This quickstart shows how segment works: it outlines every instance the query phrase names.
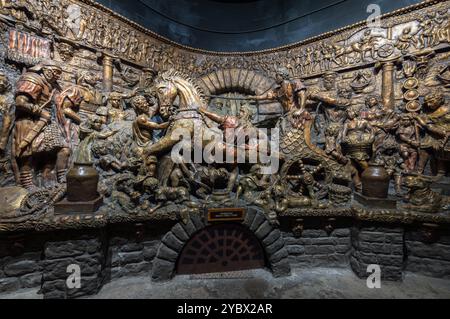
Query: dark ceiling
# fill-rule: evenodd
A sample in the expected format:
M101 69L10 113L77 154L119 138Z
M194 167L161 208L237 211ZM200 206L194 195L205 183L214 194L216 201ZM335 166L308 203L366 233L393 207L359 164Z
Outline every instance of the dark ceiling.
M226 52L239 51L253 51L267 49L292 43L366 19L371 14L366 11L369 4L379 4L383 14L421 1L417 0L263 0L133 0L129 1L113 0L96 0L101 3L141 25L169 39L181 44L201 49Z

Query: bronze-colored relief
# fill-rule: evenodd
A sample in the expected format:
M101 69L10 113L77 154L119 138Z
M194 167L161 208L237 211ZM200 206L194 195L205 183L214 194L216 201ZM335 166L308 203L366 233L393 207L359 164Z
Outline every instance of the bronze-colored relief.
M391 221L422 219L446 221L449 207L450 116L448 104L450 41L447 1L431 1L384 17L382 27L372 28L359 24L287 47L260 52L223 54L192 49L173 44L87 0L41 1L2 1L0 19L5 60L0 63L0 107L1 113L0 150L1 190L7 202L0 214L1 230L11 223L30 225L38 221L41 228L52 227L52 220L60 226L65 220L54 216L54 206L79 203L79 212L101 207L102 221L91 218L92 224L121 220L133 221L163 218L184 218L207 207L255 205L262 207L270 221L276 224L281 216L342 216ZM169 155L184 139L200 136L197 146L204 152L213 144L216 153L228 158L225 162L203 158L199 161L178 161ZM238 161L240 152L247 161L252 152L265 149L280 165L268 175L262 172L270 166L260 159L249 164ZM279 135L277 147L269 143L273 133L262 132L261 128L276 129ZM85 217L66 219L69 225L85 225L90 219ZM256 137L237 141L236 132ZM381 198L393 205L379 208ZM299 221L296 232L301 233L302 226ZM177 135L183 129L186 136ZM438 217L423 217L431 213Z

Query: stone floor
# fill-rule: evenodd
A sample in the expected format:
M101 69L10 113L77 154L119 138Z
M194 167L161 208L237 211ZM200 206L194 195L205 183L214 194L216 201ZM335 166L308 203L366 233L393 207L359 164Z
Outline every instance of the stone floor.
M312 269L294 269L292 276L284 278L273 278L269 272L264 270L256 270L222 275L216 274L197 276L177 276L172 281L164 283L152 283L149 276L122 278L106 284L98 295L87 297L92 299L161 298L181 298L185 299L198 298L281 298L285 299L294 298L408 298L450 298L450 280L444 280L407 273L402 283L396 282L382 282L380 289L368 289L365 280L358 279L350 269L322 268ZM9 294L0 294L0 299L6 298L8 299L43 298L37 294L37 289L31 289Z

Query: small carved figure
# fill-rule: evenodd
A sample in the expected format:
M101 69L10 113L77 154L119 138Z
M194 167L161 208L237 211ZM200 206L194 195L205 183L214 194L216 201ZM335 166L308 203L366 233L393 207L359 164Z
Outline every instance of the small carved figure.
M401 157L403 158L406 172L413 172L415 169L418 156L418 148L420 144L417 128L414 119L406 114L404 114L400 119L398 127L396 133L398 139L400 150Z
M397 127L398 117L396 113L392 110L389 110L383 107L381 103L381 97L377 95L370 95L366 97L365 103L365 107L361 113L361 118L367 121L371 126L373 130L374 134L374 138L373 149L375 154L379 154L379 149L385 141L385 140L389 138L390 134L394 132Z
M327 124L334 123L344 123L346 116L344 111L352 105L351 99L352 93L350 89L344 86L340 86L336 93L326 92L320 92L316 90L311 90L308 94L308 98L312 101L321 102L320 106L323 110L325 120Z
M136 144L140 149L139 154L143 157L143 151L145 147L152 143L154 138L153 133L156 130L163 130L168 128L169 124L168 122L162 123L160 124L152 121L152 117L157 113L157 109L155 108L155 104L151 107L148 101L144 96L139 95L132 98L131 104L137 115L137 117L132 126L133 130L133 139Z
M5 155L6 149L9 139L14 120L13 119L14 115L13 113L14 99L13 95L10 91L11 87L8 80L7 76L2 72L0 72L0 113L2 117L2 125L0 131L0 159Z
M97 85L101 79L99 75L89 71L85 71L77 75L76 84L82 89L83 93L83 101L81 102L80 109L87 110L94 112L99 108L105 105L105 98L102 92L97 89Z
M368 30L365 30L361 38L358 42L352 44L351 46L354 52L358 52L360 57L359 56L359 61L366 62L367 52L369 52L371 59L375 59L375 56L377 49L376 47L378 39L382 37L378 35L373 35L371 29L366 29Z
M292 111L297 110L304 109L306 102L306 88L300 80L296 80L290 79L289 71L285 68L281 67L276 70L276 77L277 87L274 89L263 95L251 97L257 100L278 100L281 104L285 113L288 113Z
M374 139L374 134L373 129L367 120L358 118L359 110L355 107L347 109L347 120L345 121L343 129L339 138L341 145L344 150L344 152L351 161L352 165L352 173L354 186L357 191L362 191L362 184L360 179L360 175L368 166L368 161L371 157L371 150Z
M342 127L339 123L332 123L328 125L325 131L325 153L333 158L340 163L345 165L349 160L343 156L341 148L337 141Z
M152 156L147 159L144 166L143 164L138 174L137 183L138 187L146 194L154 195L159 187L159 181L157 178L157 164L158 162L156 156Z
M238 200L241 196L250 203L254 203L258 200L260 196L263 191L270 187L271 183L271 175L262 174L262 167L258 164L254 164L250 170L249 174L246 175L241 178L236 192L236 197Z
M104 140L114 135L119 131L115 130L111 130L105 125L105 121L101 115L95 115L88 118L88 120L80 125L80 143L76 154L75 155L75 162L80 163L93 163L93 156L91 148L94 142L99 139ZM102 115L102 108L97 112Z
M411 29L410 27L406 27L398 37L394 46L402 52L402 54L407 54L408 50L411 46L411 45L415 46L417 45L417 41L414 34L411 33Z
M433 46L434 42L435 42L434 33L434 27L433 22L434 14L430 13L425 17L420 20L419 28L418 32L419 36L418 38L419 48L425 48Z
M448 164L450 149L449 141L450 129L450 108L446 102L444 96L441 92L435 91L425 96L424 101L424 114L420 115L414 115L414 117L417 122L425 131L425 137L421 140L419 157L418 170L422 174L430 157L436 161L436 173L439 175L445 175L448 170Z
M136 95L136 90L129 94L125 94L117 92L110 92L107 102L108 110L108 116L110 123L124 121L131 121L135 119L135 113L131 110L124 110L123 100L128 99Z
M444 209L448 209L448 205L450 204L450 198L442 195L432 190L430 185L436 180L433 178L418 174L406 174L403 178L403 184L407 190L407 195L403 198L406 203L401 208L426 213L437 213Z

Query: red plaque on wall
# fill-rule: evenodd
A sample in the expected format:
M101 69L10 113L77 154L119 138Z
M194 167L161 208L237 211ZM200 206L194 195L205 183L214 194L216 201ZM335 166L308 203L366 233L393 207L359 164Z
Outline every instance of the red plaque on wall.
M13 61L27 64L28 65L34 65L40 62L44 59L51 58L51 41L47 39L23 32L18 30L12 29L9 33L9 37L7 54L7 58Z

